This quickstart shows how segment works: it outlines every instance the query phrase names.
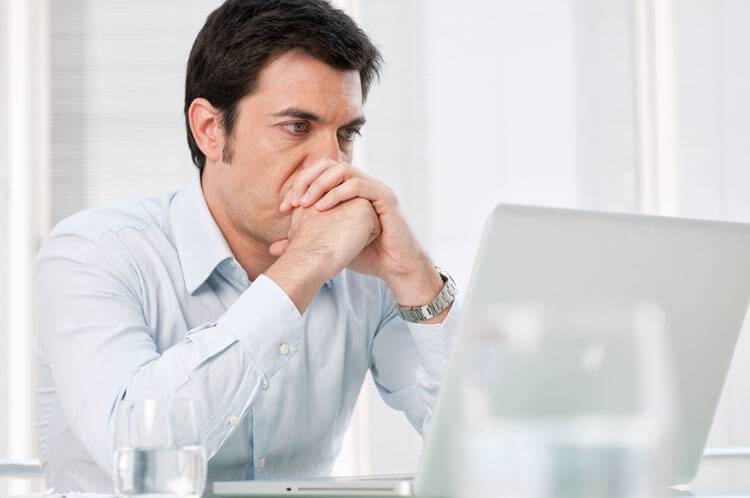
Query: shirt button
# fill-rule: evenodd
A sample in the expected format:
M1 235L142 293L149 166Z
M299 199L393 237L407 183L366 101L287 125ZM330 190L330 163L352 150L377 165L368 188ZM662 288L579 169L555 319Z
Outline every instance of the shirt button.
M264 390L268 390L270 386L269 387L269 383L265 382L264 381L262 388Z
M232 259L231 261L230 259L230 263L233 268L236 268L237 267L237 263L236 260Z
M229 424L235 426L239 423L239 418L236 416L231 416L229 419Z
M259 468L263 468L265 464L265 459L263 457L259 457L261 458L258 458L258 466Z
M280 346L280 352L282 355L286 355L290 352L290 348L289 344L285 343L281 343Z

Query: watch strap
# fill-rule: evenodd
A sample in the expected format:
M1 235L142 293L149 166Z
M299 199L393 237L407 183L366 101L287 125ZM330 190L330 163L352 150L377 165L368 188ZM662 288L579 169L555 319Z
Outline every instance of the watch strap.
M435 317L451 305L455 299L457 293L457 289L453 280L448 274L438 267L435 267L444 282L444 286L435 298L431 302L421 306L407 307L398 307L399 314L403 320L410 322L421 322Z

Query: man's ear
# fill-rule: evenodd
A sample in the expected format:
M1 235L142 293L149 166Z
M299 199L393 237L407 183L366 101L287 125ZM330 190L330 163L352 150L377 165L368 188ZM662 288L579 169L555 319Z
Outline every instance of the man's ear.
M190 127L194 138L197 145L206 157L206 158L218 163L221 159L225 139L220 111L213 106L209 101L204 98L197 98L192 101L188 112Z

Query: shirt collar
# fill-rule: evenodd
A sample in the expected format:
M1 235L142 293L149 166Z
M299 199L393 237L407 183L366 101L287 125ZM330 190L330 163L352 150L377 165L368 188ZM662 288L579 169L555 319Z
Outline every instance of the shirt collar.
M175 242L184 276L187 291L192 294L201 286L222 261L233 256L229 247L207 206L202 190L199 175L194 174L185 186L175 194L170 206L170 216L174 232Z
M228 258L233 259L233 254L209 210L202 191L199 174L194 174L185 186L175 194L170 206L170 215L177 249L187 291L192 294L204 283L220 263ZM324 283L329 289L332 285L333 281L329 280Z

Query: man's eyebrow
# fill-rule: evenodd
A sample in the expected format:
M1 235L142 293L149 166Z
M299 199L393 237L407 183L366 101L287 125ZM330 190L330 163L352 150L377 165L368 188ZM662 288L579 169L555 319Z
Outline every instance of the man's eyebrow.
M270 116L277 117L289 117L301 119L314 122L320 122L323 120L314 113L297 108L288 108L273 114ZM342 128L347 128L364 125L366 121L365 117L361 116L352 120L341 127Z
M316 122L322 121L321 118L313 113L296 108L288 108L278 112L271 115L274 117L291 117Z
M349 128L357 126L362 126L366 123L366 119L362 116L354 119L351 121L343 125L342 128Z

